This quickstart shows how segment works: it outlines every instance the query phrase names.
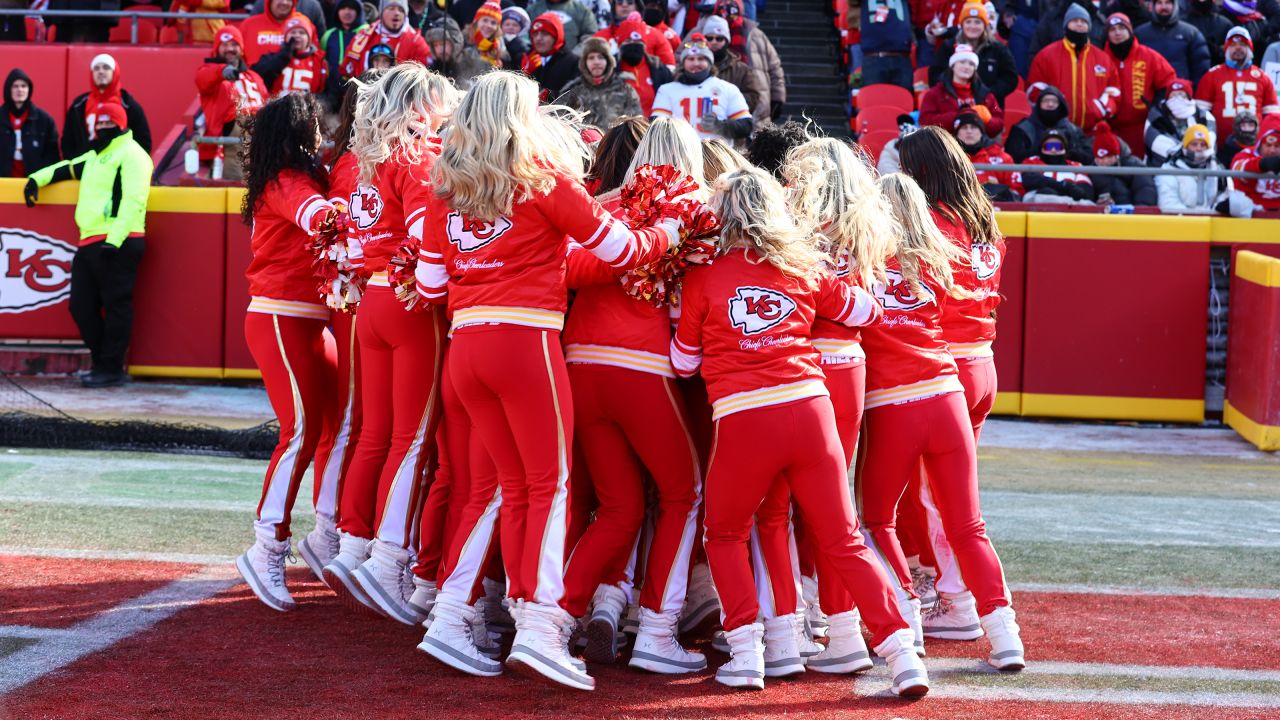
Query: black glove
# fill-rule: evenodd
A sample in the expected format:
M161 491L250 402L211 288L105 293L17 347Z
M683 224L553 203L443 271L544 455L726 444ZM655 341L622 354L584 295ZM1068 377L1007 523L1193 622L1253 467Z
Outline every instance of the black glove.
M238 80L240 76L240 72L238 68L229 64L224 67L222 74L223 78L228 81L234 82Z
M1072 182L1063 182L1063 193L1074 200L1082 200L1087 196L1087 192L1077 184Z
M1229 199L1224 199L1215 206L1215 211L1220 214L1226 216L1230 216L1230 203Z
M770 103L770 118L775 121L779 120L783 113L784 106L784 102L775 100Z
M39 187L34 179L28 179L23 191L23 195L26 206L29 208L35 207L39 194Z
M1260 160L1260 168L1262 172L1273 173L1280 173L1280 156L1271 156Z

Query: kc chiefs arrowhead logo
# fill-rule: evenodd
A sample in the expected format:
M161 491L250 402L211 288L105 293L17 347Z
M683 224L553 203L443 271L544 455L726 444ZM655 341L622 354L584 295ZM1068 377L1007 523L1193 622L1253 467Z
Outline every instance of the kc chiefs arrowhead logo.
M509 231L512 226L511 220L501 216L490 222L471 218L457 212L451 212L447 219L447 232L449 241L457 247L462 252L472 252L489 244Z
M770 289L751 286L737 288L735 297L729 299L729 316L732 326L739 329L746 335L758 334L776 326L796 310L796 303L786 295Z
M356 189L351 195L349 213L358 230L368 230L376 224L385 205L376 187L365 185L358 185Z
M901 311L913 310L934 302L936 298L931 290L927 286L921 285L921 295L917 296L904 281L900 272L892 270L886 270L887 285L876 281L873 289L875 294L886 310Z
M995 245L984 243L974 243L971 248L971 265L978 279L983 280L989 279L999 270L1002 259L999 249Z

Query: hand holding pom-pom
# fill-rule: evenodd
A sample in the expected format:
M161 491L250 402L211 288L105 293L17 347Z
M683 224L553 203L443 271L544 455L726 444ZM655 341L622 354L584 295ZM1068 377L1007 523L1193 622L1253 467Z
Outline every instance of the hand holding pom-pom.
M690 195L698 189L697 182L674 167L645 165L638 168L631 182L622 190L619 202L623 220L631 227L661 226L665 230L675 229L678 239L660 259L652 264L629 271L621 280L625 290L632 296L659 306L678 303L674 291L680 278L693 266L711 263L716 253L715 239L720 229L719 221L707 206Z
M319 293L329 308L343 312L351 312L363 296L366 280L359 271L363 264L362 250L358 244L350 243L347 234L349 226L349 216L344 208L335 207L318 216L313 222L314 236L313 248L316 254L315 269L319 282Z
M427 305L417 291L415 274L418 261L418 249L406 244L401 246L393 257L389 260L388 269L388 281L396 297L405 307L407 311L415 312L423 310Z

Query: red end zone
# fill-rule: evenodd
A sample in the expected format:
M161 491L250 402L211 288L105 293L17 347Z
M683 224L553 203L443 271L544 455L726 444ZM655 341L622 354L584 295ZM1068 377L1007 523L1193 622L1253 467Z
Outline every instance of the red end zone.
M126 600L154 590L198 568L192 565L138 561L93 560L16 556L0 556L0 635L4 625L20 625L47 628L65 628L97 615Z

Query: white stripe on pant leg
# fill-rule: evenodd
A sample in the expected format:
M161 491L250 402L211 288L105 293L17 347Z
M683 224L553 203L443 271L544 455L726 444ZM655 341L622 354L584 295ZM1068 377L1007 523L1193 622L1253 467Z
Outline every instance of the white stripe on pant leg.
M541 331L542 348L555 416L557 443L557 467L556 488L541 539L536 584L533 601L545 605L558 605L565 594L564 585L565 550L567 527L569 462L568 457L568 446L548 341L548 331Z
M695 445L685 419L673 394L674 381L664 378L664 387L673 411L679 422L686 441L688 452L692 460L695 500L686 517L679 545L667 578L666 585L660 597L661 612L679 614L688 591L689 569L694 538L697 532L697 521L702 502L702 474Z
M439 597L464 604L468 604L477 581L485 566L502 502L501 487L496 486L493 495L467 537L453 570L443 581L439 590Z
M769 570L764 558L759 538L758 527L753 523L750 533L750 551L760 615L765 620L770 620L777 616Z
M274 468L261 503L258 517L254 524L258 528L275 532L275 527L283 522L293 508L286 507L291 483L297 468L306 428L305 412L298 384L287 355L279 323L279 316L272 314L272 321L281 360L290 382L294 420L294 430L285 451Z
M624 579L619 583L619 587L626 593L628 600L628 604L633 604L637 602L637 596L634 590L635 580L635 573L641 538L641 534L638 532L629 556L628 561L624 568Z
M351 435L356 397L357 369L354 360L356 341L355 329L357 320L353 315L348 341L348 357L353 359L349 364L347 381L347 401L342 413L342 418L321 478L316 510L318 514L333 520L337 515L338 488L347 456L351 448Z
M792 578L794 583L797 609L804 609L803 593L797 544L794 529L794 507L790 507L789 511L788 530L788 548L790 557Z
M939 512L933 500L927 479L920 483L920 500L923 506L926 524L926 534L934 555L938 573L935 587L937 591L955 594L966 592L967 588L964 581L954 552L946 537Z

